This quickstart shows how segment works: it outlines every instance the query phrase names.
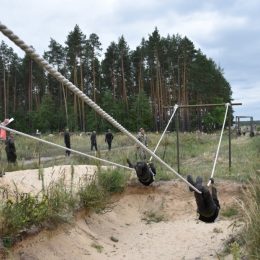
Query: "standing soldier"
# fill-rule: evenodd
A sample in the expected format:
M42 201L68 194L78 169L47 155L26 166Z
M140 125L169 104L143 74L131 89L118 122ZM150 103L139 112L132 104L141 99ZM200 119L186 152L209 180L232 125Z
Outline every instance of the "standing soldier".
M64 133L64 142L66 147L70 149L71 149L70 135L69 130L67 127ZM67 150L66 151L66 156L70 156L71 151Z
M96 135L96 131L93 131L90 137L91 143L91 150L92 152L94 146L95 150L96 152L97 150L97 144Z
M14 163L15 165L17 157L16 152L16 150L14 142L14 137L12 133L11 133L8 138L7 138L5 143L6 145L5 149L7 156L8 163Z
M148 146L147 141L147 135L145 134L145 130L142 128L140 128L140 130L137 136L137 139L147 147ZM141 160L146 160L146 152L143 148L138 145L137 146L137 151L136 156L138 160L138 156Z
M113 138L114 138L113 134L112 134L110 129L108 129L106 134L105 135L105 141L108 145L108 150L110 151L111 150L111 146Z

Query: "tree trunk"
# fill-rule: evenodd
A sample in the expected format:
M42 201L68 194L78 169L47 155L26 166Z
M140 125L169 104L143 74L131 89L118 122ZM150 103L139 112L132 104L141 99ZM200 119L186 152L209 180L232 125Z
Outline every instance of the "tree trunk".
M5 74L5 70L3 67L3 82L4 96L4 118L8 117L7 116L7 100L6 85Z
M14 79L13 94L13 113L17 112L16 111L16 96L17 82L16 77L16 73L15 71Z
M66 119L66 124L68 128L69 125L68 117L67 102L67 98L65 93L65 89L63 83L60 83L62 87L63 96L64 100L65 111Z
M125 80L124 63L123 56L121 53L121 63L122 79L122 92L123 100L125 101L126 107L127 112L128 110L128 103L127 94Z
M74 109L75 123L74 121L75 125L74 127L77 129L78 127L78 101L77 103L78 99L76 94L74 94ZM74 68L74 84L77 85L76 69L75 65Z
M83 100L81 101L82 111L82 129L85 133L85 105ZM81 89L82 93L84 90L84 81L83 76L82 63L80 63L80 71Z
M32 112L32 59L29 59L29 75L28 90L28 111L31 112Z

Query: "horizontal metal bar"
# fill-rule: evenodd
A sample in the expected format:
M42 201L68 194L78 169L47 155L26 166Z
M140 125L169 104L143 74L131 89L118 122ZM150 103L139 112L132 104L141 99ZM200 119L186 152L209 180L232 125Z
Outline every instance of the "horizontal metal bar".
M225 103L221 103L217 104L206 104L190 105L178 105L178 108L187 108L191 107L189 108L196 107L207 107L220 106L224 106L227 104ZM231 107L232 106L242 105L242 103L230 103ZM165 106L165 108L169 108L174 106Z
M250 119L254 118L251 116L236 116L236 118L252 118Z

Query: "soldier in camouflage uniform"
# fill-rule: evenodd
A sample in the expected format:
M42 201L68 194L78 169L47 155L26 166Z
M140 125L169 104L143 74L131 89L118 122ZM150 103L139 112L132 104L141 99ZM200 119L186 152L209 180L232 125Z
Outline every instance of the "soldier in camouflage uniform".
M145 134L145 130L142 128L140 128L140 130L137 136L137 139L147 147L148 146L147 139L147 135ZM143 148L138 145L137 146L137 150L136 155L137 159L146 160L146 152Z

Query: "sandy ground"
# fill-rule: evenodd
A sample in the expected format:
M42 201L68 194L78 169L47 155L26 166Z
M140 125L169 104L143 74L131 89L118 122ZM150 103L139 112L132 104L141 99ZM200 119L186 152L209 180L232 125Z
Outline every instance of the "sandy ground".
M91 260L112 259L147 259L154 260L163 259L167 260L174 259L217 259L217 253L223 249L224 243L230 236L234 235L239 227L234 228L233 221L220 216L214 224L206 224L197 220L195 201L192 194L184 183L180 181L158 182L148 187L143 186L133 180L124 193L114 197L114 205L105 213L101 214L91 213L87 214L79 213L73 223L61 225L54 230L45 230L34 236L29 237L16 245L12 252L11 259L47 259L87 259ZM14 179L20 191L37 193L42 184L38 179L38 170L28 170L17 172L7 173L0 181L0 187L13 188ZM242 185L228 181L222 181L217 184L222 209L233 204L235 199L240 193ZM70 166L57 167L44 169L44 173L46 185L63 174L70 175L71 170ZM95 166L75 166L75 181L95 172ZM151 222L151 216L162 218L158 223Z

